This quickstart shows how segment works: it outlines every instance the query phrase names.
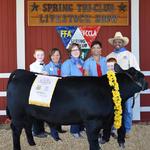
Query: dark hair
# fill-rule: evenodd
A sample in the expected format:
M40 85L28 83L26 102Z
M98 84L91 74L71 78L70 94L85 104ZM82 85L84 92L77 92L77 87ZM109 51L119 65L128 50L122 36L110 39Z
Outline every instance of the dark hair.
M61 58L61 51L57 48L51 48L53 49L49 51L49 57L51 61L51 56L57 51L58 51L60 55L60 60Z
M99 44L98 45L102 48L102 43L99 41L96 40L91 43L91 48L95 45Z
M107 59L107 62L113 62L117 63L117 60L115 58L111 57L112 58Z
M70 45L68 49L69 55L71 55L72 48L76 46L79 48L80 54L80 56L82 52L81 49L80 45L77 43L74 43L70 44Z

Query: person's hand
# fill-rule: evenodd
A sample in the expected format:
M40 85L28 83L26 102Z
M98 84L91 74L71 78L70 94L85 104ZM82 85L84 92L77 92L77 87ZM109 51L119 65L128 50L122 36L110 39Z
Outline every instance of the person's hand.
M44 75L49 75L48 72L44 71L42 71L41 74Z
M80 68L83 67L79 64L75 65L78 67L76 68Z
M88 71L84 70L83 73L84 71L83 75L85 76L89 76L89 75Z

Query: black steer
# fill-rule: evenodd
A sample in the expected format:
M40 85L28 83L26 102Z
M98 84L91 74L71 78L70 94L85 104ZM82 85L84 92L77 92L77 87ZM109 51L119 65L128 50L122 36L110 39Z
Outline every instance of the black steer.
M111 87L109 86L107 76L105 75L101 77L64 77L58 81L53 95L50 108L42 107L28 104L28 100L31 87L33 82L36 77L36 74L25 70L15 70L10 76L8 83L7 93L8 107L8 112L11 117L12 121L11 125L13 136L13 146L14 150L20 150L20 135L23 128L24 128L27 136L28 142L31 145L35 145L31 130L32 122L33 118L44 120L52 125L68 125L73 124L84 123L90 147L90 150L100 150L98 140L100 129L104 128L110 129L113 123L114 109L114 105L112 100ZM120 88L120 93L123 101L122 105L128 98L133 96L136 93L147 88L147 83L144 79L144 75L140 72L131 67L129 70L124 71L116 64L116 71L122 73L116 73L117 80ZM125 134L121 126L120 131L119 142L124 142L124 138ZM107 139L109 136L107 134Z

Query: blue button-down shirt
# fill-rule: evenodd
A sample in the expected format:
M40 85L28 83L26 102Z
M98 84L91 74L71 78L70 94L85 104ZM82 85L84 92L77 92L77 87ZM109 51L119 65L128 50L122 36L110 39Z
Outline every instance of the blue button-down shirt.
M67 60L62 64L61 71L62 76L82 76L82 73L78 67L77 69L77 66L70 60L72 59L69 59ZM82 64L84 63L83 60L81 60Z
M57 68L51 60L44 68L43 71L45 71L50 75L58 75L58 71L57 73L58 67Z
M91 57L87 59L84 64L84 70L88 71L90 77L91 76L98 76L96 62L93 57ZM101 56L99 62L101 68L102 74L102 75L106 74L108 69L107 68L106 58Z

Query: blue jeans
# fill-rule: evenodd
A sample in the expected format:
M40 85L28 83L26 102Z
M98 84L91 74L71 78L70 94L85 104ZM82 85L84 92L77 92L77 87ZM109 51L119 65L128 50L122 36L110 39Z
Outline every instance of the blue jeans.
M70 132L74 134L77 133L79 134L80 132L80 125L71 125L70 130Z
M50 128L51 132L51 136L55 139L59 139L59 135L57 130L55 128L51 127Z
M75 134L76 133L80 134L80 132L84 131L84 125L82 124L77 124L75 125L71 125L70 129L70 133Z
M124 123L126 134L128 131L129 133L132 127L132 120L133 114L132 107L133 101L133 97L129 98L125 103L124 114L123 113L124 119Z
M44 127L44 121L39 120L35 119L34 120L32 126L32 130L35 135L37 135L45 132Z

